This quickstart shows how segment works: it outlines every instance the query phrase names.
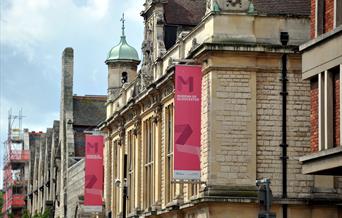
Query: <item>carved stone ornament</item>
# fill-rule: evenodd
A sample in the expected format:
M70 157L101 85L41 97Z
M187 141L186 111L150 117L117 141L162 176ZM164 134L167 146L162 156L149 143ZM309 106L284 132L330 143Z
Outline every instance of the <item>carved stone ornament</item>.
M156 17L156 21L158 25L160 25L164 24L164 16L162 12L158 11L157 11L155 15Z
M153 122L156 123L161 122L162 120L162 110L163 108L161 104L157 104L157 105L154 111L155 113L155 115L153 117Z
M233 7L237 7L237 6L241 7L242 5L242 4L241 0L227 0L227 7L232 6Z
M162 94L163 92L163 97L166 97L171 94L174 90L174 86L173 82L169 82L165 87L165 89L164 87Z
M124 127L120 127L119 131L119 135L120 139L118 141L118 145L122 146L123 144L124 146L125 132L125 128Z
M133 112L129 112L126 116L126 120L129 121L131 121L134 117L134 116Z
M152 99L150 98L145 98L147 99L143 102L144 106L144 110L145 110L149 109L152 105Z
M239 12L243 11L247 11L250 4L250 0L208 0L207 3L207 11L210 10L215 12L220 11L227 11L232 12L236 11Z
M133 134L136 136L141 134L141 119L137 119L135 123L134 124Z
M213 0L207 0L206 3L207 9L210 10L211 10L211 1Z
M142 44L143 60L142 64L141 69L138 74L136 82L134 89L134 94L135 96L142 92L153 80L152 58L153 48L153 39L152 28L151 23L146 23L145 26L145 38Z
M192 42L192 46L189 52L189 53L195 50L199 45L199 43L198 43L196 38L193 38Z

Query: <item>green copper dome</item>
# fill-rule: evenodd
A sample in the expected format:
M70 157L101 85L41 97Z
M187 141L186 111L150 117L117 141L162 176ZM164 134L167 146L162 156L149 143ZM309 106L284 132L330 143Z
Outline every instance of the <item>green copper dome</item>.
M127 43L126 38L123 34L121 37L120 43L114 47L109 51L108 56L106 62L118 61L123 60L128 60L140 62L138 54L135 48L134 48Z
M125 34L124 30L125 28L124 21L125 23L124 15L123 13L123 16L121 20L122 22L122 34L121 39L119 44L114 47L109 51L106 63L110 62L125 61L131 61L140 62L138 54L135 48L134 48L127 43Z

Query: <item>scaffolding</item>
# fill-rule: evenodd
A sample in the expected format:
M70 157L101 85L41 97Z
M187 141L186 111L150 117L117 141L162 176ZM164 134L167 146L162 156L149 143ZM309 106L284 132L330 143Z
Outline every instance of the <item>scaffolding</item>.
M19 111L18 115L13 115L10 109L8 117L8 134L7 139L4 143L4 159L3 174L4 202L2 210L2 214L4 218L9 217L7 216L12 213L13 217L21 217L23 211L26 207L26 198L28 179L28 166L30 158L29 144L28 137L25 137L26 132L23 131L22 126L22 118L23 120L22 110Z

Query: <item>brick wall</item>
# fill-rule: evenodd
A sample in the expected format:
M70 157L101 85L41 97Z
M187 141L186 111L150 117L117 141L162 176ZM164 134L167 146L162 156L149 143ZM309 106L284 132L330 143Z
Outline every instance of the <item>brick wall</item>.
M312 80L311 81L310 95L311 97L311 110L310 108L311 113L310 117L311 125L311 151L314 152L318 151L318 118L319 120L318 113L318 81L317 77Z
M328 32L333 30L334 20L334 0L325 0L325 32Z
M323 32L328 32L333 30L334 24L334 0L324 0L325 2L325 15L324 19L325 23L324 27L325 31ZM310 31L310 35L312 39L315 38L316 24L316 0L311 0L311 12Z
M316 0L311 0L311 10L310 25L310 35L312 39L315 38L315 18L316 4Z
M333 120L334 128L334 144L335 146L339 146L340 144L340 72L339 74L338 72L334 74L334 95L333 99L334 111L334 118L333 116L334 122Z

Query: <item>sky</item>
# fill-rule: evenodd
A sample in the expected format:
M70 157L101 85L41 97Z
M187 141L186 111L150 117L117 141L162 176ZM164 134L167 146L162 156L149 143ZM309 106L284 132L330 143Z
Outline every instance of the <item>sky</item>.
M63 49L71 46L74 50L74 94L81 95L105 95L107 87L107 68L104 62L109 50L119 42L121 33L121 24L120 19L124 11L126 20L126 34L128 43L137 49L141 57L141 45L143 38L143 18L139 15L143 8L144 0L45 0L0 0L0 7L0 139L1 143L0 156L0 166L2 170L3 142L6 140L8 111L12 108L12 113L16 115L22 107L23 113L23 128L27 128L31 131L44 131L53 124L53 120L57 120L59 116L59 110L61 71L61 57ZM0 175L0 188L2 188L2 171Z

